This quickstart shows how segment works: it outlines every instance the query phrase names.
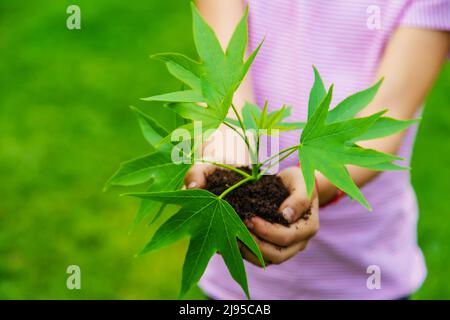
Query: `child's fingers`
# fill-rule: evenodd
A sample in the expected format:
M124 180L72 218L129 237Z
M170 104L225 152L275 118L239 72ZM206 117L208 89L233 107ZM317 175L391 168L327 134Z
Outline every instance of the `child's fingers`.
M288 222L292 223L296 221L307 211L311 208L312 200L308 197L300 168L294 167L289 167L278 174L284 184L290 193L289 197L284 200L279 209L279 211ZM313 199L316 199L316 194L314 194Z
M302 215L306 212L311 209L312 201L303 194L299 192L293 191L289 197L285 199L283 203L280 206L279 211L288 222L292 223L300 219Z
M317 210L312 209L310 217L306 220L301 219L287 227L279 224L269 222L259 217L253 217L250 221L246 223L247 227L256 235L262 239L268 242L279 246L286 247L298 242L310 239L313 236L317 233L319 226L318 214Z
M198 188L204 188L206 184L206 176L214 172L215 168L213 165L209 164L202 163L200 164L195 164L187 173L185 177L185 185L187 189Z
M293 245L286 247L281 247L267 242L254 237L258 245L265 260L267 260L274 264L279 264L287 260L306 248L307 241L301 241L293 244Z

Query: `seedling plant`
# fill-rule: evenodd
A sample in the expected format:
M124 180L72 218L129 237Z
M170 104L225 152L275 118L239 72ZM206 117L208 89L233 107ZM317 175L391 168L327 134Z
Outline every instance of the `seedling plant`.
M243 260L238 247L238 240L256 255L263 267L264 261L260 251L252 236L234 209L225 199L227 195L245 184L255 183L273 167L292 154L297 153L308 195L312 195L315 185L315 171L320 172L338 188L370 210L370 206L346 169L346 165L354 165L377 171L409 169L392 162L401 159L396 156L361 147L358 142L384 137L402 131L416 120L399 121L385 116L386 110L364 117L356 117L373 99L382 82L382 79L369 88L349 96L330 110L333 90L333 85L326 89L317 69L313 67L314 79L309 98L306 122L286 122L291 113L291 107L283 106L269 112L268 102L262 107L247 102L240 111L233 103L233 96L244 78L261 47L262 43L245 59L248 37L246 13L236 28L224 52L214 32L192 4L193 31L194 41L199 57L198 61L178 53L161 53L151 57L165 63L169 72L186 86L184 90L149 97L142 100L162 102L162 106L152 106L152 112L170 113L174 120L172 125L162 125L152 116L136 108L131 109L136 113L143 134L150 146L150 153L123 163L119 169L107 182L106 186L123 186L146 185L146 191L127 194L142 200L133 224L138 224L148 216L154 221L163 213L166 205L176 205L178 210L161 225L140 254L152 252L186 237L190 239L184 263L180 297L199 281L213 255L219 252L233 278L250 298ZM195 143L187 151L176 141L172 141L172 133L181 129L190 133L192 141L199 137L194 129L196 122L201 122L203 130L200 139L205 139L222 125L236 132L246 146L251 162L250 170L245 170L226 164L203 159L196 160L211 163L222 169L230 170L242 176L241 180L218 195L203 189L183 189L183 183L186 173L193 166L193 161L173 161L173 154L183 153L183 157L191 158L199 150ZM274 135L293 130L302 130L299 142L264 159L260 159L261 138L265 135Z

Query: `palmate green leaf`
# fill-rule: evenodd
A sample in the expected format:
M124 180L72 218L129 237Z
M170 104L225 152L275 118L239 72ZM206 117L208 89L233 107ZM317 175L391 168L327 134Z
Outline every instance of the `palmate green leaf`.
M154 201L159 201L165 204L173 204L181 206L180 210L163 224L156 232L151 240L141 252L144 253L159 249L185 237L190 236L190 241L183 268L183 278L180 296L184 295L192 286L198 282L212 256L219 251L232 276L240 285L249 298L248 287L244 264L237 243L237 239L241 240L257 257L264 266L264 261L257 245L248 230L232 207L224 200L206 190L196 189L168 192L134 193L128 195Z
M372 101L383 81L382 79L369 88L356 93L348 97L341 102L334 108L328 112L327 121L329 123L346 120L353 118L361 111ZM326 95L326 90L324 86L323 81L316 67L313 65L314 77L314 82L310 92L308 108L308 119L310 119Z
M383 81L383 78L372 86L366 89L352 95L345 99L333 109L328 112L327 121L329 123L346 120L353 118L361 111L372 101ZM380 117L364 134L363 136L354 138L353 141L361 141L379 138L387 136L403 130L413 124L418 122L420 120L399 120L387 117ZM323 84L323 82L317 69L313 66L315 78L310 94L308 113L308 120L312 115L313 113L319 105L326 93Z
M194 41L203 66L202 89L203 94L209 107L215 110L222 121L228 113L233 94L237 89L244 78L260 47L255 50L245 62L244 59L245 51L248 41L248 33L247 26L248 10L247 10L235 29L225 52L224 53L217 38L213 30L201 16L196 7L192 4L193 25Z
M191 164L179 163L181 164L174 163L171 158L171 148L167 149L164 148L147 155L122 163L118 171L106 183L105 190L111 186L129 186L147 183L151 184L146 191L172 191L182 188L185 175L191 166ZM140 205L134 220L134 226L140 222L149 214L155 212L154 221L158 218L161 212L161 205L155 202L143 199Z
M223 50L213 30L201 16L196 7L192 3L193 30L194 42L201 62L197 62L183 55L175 53L154 54L153 58L164 61L170 73L190 87L190 90L175 92L144 98L147 101L160 101L169 102L172 108L187 119L201 121L205 121L206 116L208 123L208 128L217 128L227 115L231 104L233 95L239 86L259 50L260 46L244 62L244 56L248 41L247 19L248 15L247 11L237 26L232 36L225 52ZM198 102L206 102L206 108L193 104ZM188 103L189 107L171 104L174 103ZM197 107L200 111L194 111Z
M106 183L105 190L111 186L131 186L145 183L150 184L146 191L171 191L176 190L182 187L185 174L190 167L188 164L175 164L171 159L171 154L173 146L170 142L165 144L163 136L168 134L167 130L160 125L156 120L136 108L132 107L132 110L136 113L143 135L152 147L153 151L148 154L126 162L122 163L119 169ZM153 221L157 219L161 213L163 208L160 203L147 200L142 200L134 220L133 227L137 225L144 218L151 212L155 213Z
M106 183L104 189L105 190L114 185L123 186L128 186L146 183L149 184L146 191L173 191L181 188L183 184L183 180L186 173L190 166L185 164L179 164L171 163L171 154L173 147L170 141L164 142L165 137L169 135L169 130L180 126L186 121L179 117L169 109L162 107L155 107L154 111L158 113L158 118L164 120L164 126L151 116L132 106L131 107L132 111L136 114L142 133L145 138L150 145L151 149L150 153L132 160L122 163L119 169ZM146 216L151 212L155 213L153 221L157 219L161 213L163 208L160 203L147 200L142 200L135 218L133 228Z
M266 133L271 134L276 130L280 132L301 129L304 127L305 123L301 122L282 122L291 115L292 107L283 106L282 108L270 112L261 110L256 104L246 103L242 109L241 113L243 122L246 130L267 130ZM238 120L230 118L226 118L227 122L236 126L240 125Z
M308 193L312 193L315 183L314 174L315 170L321 172L335 185L369 209L369 205L359 189L352 180L345 166L350 164L378 171L393 170L407 170L408 168L394 163L399 157L360 147L355 142L383 137L401 131L418 120L409 120L403 121L381 116L387 111L382 111L367 117L359 118L353 118L371 102L382 83L382 79L374 85L367 89L359 92L346 98L333 109L329 111L333 87L324 96L323 82L317 70L314 67L315 80L310 95L308 121L303 130L300 141L299 152L299 157Z
M350 164L368 168L389 169L397 168L391 162L402 158L368 149L365 149L350 143L355 137L362 136L382 115L385 111L377 113L367 117L351 119L332 123L327 122L333 88L332 86L321 103L307 123L301 135L299 151L299 158L304 177L307 188L308 194L312 194L314 186L314 171L317 170L339 188L358 201L370 210L370 206L359 189L352 180L345 166L345 165Z

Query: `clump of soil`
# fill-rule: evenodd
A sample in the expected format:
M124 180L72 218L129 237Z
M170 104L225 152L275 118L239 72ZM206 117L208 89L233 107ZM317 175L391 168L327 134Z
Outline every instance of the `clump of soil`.
M289 196L289 192L277 175L264 175L258 181L247 183L241 186L227 194L224 199L231 204L243 221L256 215L270 222L285 225L289 225L288 221L278 212L280 206L285 199ZM206 189L215 194L219 195L231 186L243 179L242 175L228 170L217 169L211 174L206 177ZM249 168L243 167L239 169L250 173Z

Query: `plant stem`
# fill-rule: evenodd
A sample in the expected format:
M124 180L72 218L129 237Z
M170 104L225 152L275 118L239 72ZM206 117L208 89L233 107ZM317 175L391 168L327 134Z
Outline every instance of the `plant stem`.
M272 156L265 160L262 164L263 165L267 164L269 162L273 159L280 156L281 155L294 149L296 149L300 146L298 145L294 145L296 146L292 146L281 151L275 155Z
M274 163L272 164L268 167L263 170L259 175L259 177L263 175L269 170L277 164L279 163L288 157L297 150L295 149L293 149L290 151L285 155L279 159Z
M258 179L258 177L260 165L259 163L255 163L257 164L252 164L252 177L255 177L253 178Z
M254 158L252 162L252 174L255 179L258 179L259 170L262 165L259 161L260 142L260 132L258 128L256 131L256 149Z
M245 125L239 113L233 103L231 103L231 106L233 111L236 116L240 126L242 130L242 135L244 140L246 144L249 149L250 154L252 154L252 150L246 133L247 133Z
M233 103L231 103L231 106L234 113L239 123L239 125L242 131L242 133L240 132L229 124L225 122L225 124L231 128L240 135L240 136L244 141L248 149L248 150L251 160L252 163L258 163L259 146L256 151L253 151L253 150L248 139L246 128L244 123L237 109ZM252 164L252 175L254 172L254 167ZM255 177L256 179L256 174Z
M252 176L250 176L240 181L232 186L226 190L221 194L220 194L218 198L221 199L222 199L229 193L235 189L249 181L254 180L254 177Z
M231 124L225 121L223 123L228 127L234 131L243 139L249 149L250 146L248 145L246 140L247 140L242 133L238 130Z
M248 151L252 162L256 162L254 161L255 157L255 154L247 138L238 130L231 124L225 121L223 123L228 127L237 133L241 138L244 142L247 148L247 152Z
M250 175L244 171L232 166L212 161L204 160L200 160L203 162L212 164L219 167L233 171L247 178L252 176Z
M240 117L239 113L233 103L231 103L231 108L232 106L233 111L235 114L242 130L243 130L244 135L245 137L245 133L246 129L241 117Z

